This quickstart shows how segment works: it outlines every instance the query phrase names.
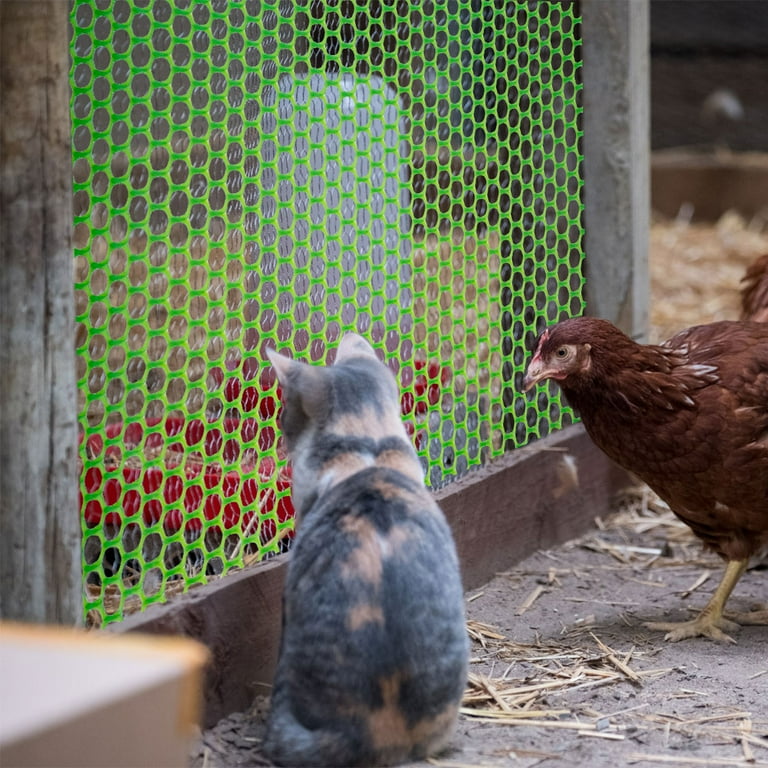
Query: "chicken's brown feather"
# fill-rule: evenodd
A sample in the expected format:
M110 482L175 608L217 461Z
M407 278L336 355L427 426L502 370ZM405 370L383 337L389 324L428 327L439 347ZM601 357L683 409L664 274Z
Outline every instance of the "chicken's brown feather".
M549 359L560 345L589 345L589 367L571 371L558 381L569 403L576 409L593 441L612 459L639 477L658 493L707 545L727 559L744 559L768 544L768 324L741 322L723 322L689 328L660 345L639 345L606 321L579 317L554 326L541 336L535 353L541 360Z
M768 253L756 259L748 268L742 281L744 285L741 292L742 304L742 310L741 319L762 322L768 322Z

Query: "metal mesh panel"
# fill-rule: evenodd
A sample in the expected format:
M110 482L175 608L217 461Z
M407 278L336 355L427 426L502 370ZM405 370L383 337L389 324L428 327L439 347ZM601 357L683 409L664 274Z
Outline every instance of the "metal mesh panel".
M90 623L99 624L287 548L293 535L290 474L276 421L278 391L263 350L274 345L315 363L329 363L345 330L360 331L380 350L401 384L403 416L433 488L569 422L573 416L554 393L530 402L518 392L526 345L545 322L582 312L580 40L578 13L570 3L478 2L262 2L167 0L75 0L72 13L76 316L81 436L81 478L86 606Z

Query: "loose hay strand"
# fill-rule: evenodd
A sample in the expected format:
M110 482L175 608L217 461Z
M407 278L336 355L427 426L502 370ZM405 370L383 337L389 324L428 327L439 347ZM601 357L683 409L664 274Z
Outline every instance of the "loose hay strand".
M618 659L613 651L591 632L590 634L612 665L616 667L620 672L635 683L642 684L641 678L624 662Z
M528 610L541 595L543 593L549 591L545 586L538 585L519 606L516 611L516 615L520 616Z
M627 760L632 763L639 762L648 762L689 766L743 766L747 768L752 768L755 766L768 766L768 763L762 762L748 762L741 758L709 758L681 757L669 755L660 755L636 753L631 753L625 756Z
M692 585L685 590L681 593L681 597L684 599L688 597L692 593L705 583L711 575L711 571L707 570L704 570Z

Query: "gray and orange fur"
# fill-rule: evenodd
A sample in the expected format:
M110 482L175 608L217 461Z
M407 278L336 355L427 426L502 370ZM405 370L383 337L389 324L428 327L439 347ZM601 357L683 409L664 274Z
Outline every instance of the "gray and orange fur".
M326 766L386 765L423 758L443 750L451 738L467 676L468 648L462 587L454 542L444 516L424 486L422 469L402 423L396 381L363 338L349 333L341 341L333 367L309 366L271 351L269 355L284 393L281 426L293 466L292 496L297 518L297 535L290 557L283 601L283 632L264 749L269 758L279 765Z

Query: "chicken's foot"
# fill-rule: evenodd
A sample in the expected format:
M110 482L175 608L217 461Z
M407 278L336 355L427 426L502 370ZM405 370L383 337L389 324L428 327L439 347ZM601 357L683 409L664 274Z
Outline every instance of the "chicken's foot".
M751 611L743 612L729 612L725 614L727 618L741 625L768 625L768 604L763 604L753 608Z
M744 560L729 561L722 579L718 587L705 607L695 619L683 622L649 622L643 623L647 628L668 631L664 639L673 642L695 637L708 637L717 641L733 643L737 642L727 632L735 632L740 628L739 624L724 617L724 608L727 600L736 584L746 569L748 561Z

